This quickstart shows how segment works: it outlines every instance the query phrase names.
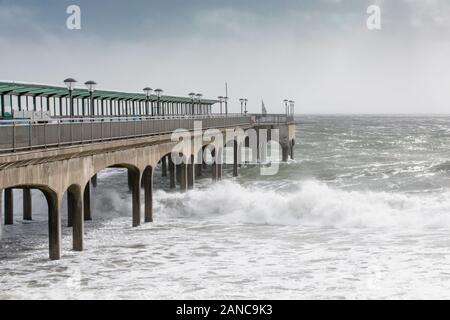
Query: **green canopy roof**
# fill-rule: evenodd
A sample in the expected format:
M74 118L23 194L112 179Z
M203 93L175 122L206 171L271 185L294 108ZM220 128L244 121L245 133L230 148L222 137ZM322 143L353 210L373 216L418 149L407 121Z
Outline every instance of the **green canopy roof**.
M35 96L58 97L68 97L68 90L64 87L35 84L30 84L11 82L0 82L0 94L14 95ZM146 101L146 96L142 93L132 93L113 91L96 90L93 94L95 99L106 99L129 100L137 100ZM192 99L188 97L179 97L162 95L159 101L166 102L171 102L188 103L192 101ZM86 89L74 89L73 93L73 97L78 98L89 97L89 91ZM203 99L200 101L204 104L213 104L219 102L218 100L207 99ZM157 95L152 95L150 98L151 101L157 101Z

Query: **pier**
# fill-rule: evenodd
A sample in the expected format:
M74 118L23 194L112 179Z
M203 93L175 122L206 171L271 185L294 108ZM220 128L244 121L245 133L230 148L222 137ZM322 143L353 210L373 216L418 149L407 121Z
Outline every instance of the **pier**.
M287 108L283 115L249 114L241 109L241 113L228 113L228 99L204 99L200 94L191 94L187 97L166 96L161 89L144 88L144 93L135 93L95 90L95 82L85 82L89 89L76 89L71 86L72 79L66 79L69 88L44 85L0 82L0 199L5 229L14 227L14 209L13 192L23 192L23 220L32 220L33 208L31 194L32 189L40 190L46 197L48 209L49 258L53 260L61 259L61 201L67 192L67 227L73 228L73 251L83 251L84 222L96 218L91 211L91 188L97 185L97 173L106 168L116 167L128 169L128 186L132 194L131 224L135 228L143 222L153 222L153 175L157 164L161 167L162 176L170 181L170 188L184 192L195 187L196 177L209 173L213 182L222 179L224 149L227 145L233 147L233 175L238 176L241 145L236 136L212 143L203 139L200 144L192 143L190 148L176 154L184 160L179 163L172 161L178 142L172 139L173 132L182 129L191 134L194 141L198 135L208 135L212 132L260 130L278 130L283 162L293 157L293 150L295 143L295 127L292 107ZM213 163L205 164L203 153L207 147L210 151ZM144 212L141 216L141 196L144 192ZM264 157L264 152L257 150L258 157ZM200 133L195 127L200 121L201 125ZM218 112L213 108L220 103ZM195 163L194 158L202 159ZM258 139L258 150L261 143Z

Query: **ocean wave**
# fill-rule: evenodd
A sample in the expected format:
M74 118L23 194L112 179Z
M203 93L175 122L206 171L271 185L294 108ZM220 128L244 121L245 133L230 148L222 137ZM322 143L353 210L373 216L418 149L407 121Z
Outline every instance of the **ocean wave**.
M254 186L244 186L232 181L223 181L207 188L194 190L184 194L167 193L159 190L155 195L157 212L167 218L193 218L211 222L219 220L226 223L244 223L257 224L342 227L401 227L417 228L430 227L450 227L450 192L435 194L414 194L362 191L348 191L330 187L323 183L312 181L299 182L292 185L292 191L282 193Z

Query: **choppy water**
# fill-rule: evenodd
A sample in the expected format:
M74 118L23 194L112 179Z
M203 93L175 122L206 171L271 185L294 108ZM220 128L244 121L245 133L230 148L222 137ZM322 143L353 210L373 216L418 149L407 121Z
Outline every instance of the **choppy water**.
M240 178L232 179L230 171L226 171L227 179L213 186L207 178L200 180L196 190L183 194L167 192L167 181L155 179L160 188L155 195L155 223L131 229L131 201L126 189L126 175L118 170L103 171L99 176L99 186L94 192L93 222L86 222L85 252L77 253L71 251L71 229L63 227L63 256L61 261L48 261L46 207L41 196L34 192L35 222L23 223L20 219L20 195L17 194L16 225L4 227L4 238L0 245L0 298L243 298L450 298L450 117L305 116L298 118L295 160L281 166L279 174L272 177L261 177L257 167L243 168Z

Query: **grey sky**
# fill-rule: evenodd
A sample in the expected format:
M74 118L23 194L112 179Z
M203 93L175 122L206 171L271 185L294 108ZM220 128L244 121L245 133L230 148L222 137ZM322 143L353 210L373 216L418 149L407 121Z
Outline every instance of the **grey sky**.
M446 0L367 0L265 1L261 0L239 1L187 1L126 1L0 0L0 39L2 46L0 57L0 79L58 84L69 75L82 82L88 79L95 79L101 88L139 91L143 86L162 87L168 94L185 95L191 91L201 92L209 98L224 94L224 81L228 82L234 111L238 110L237 98L248 97L250 111L259 111L262 98L271 112L282 112L282 99L287 98L297 100L296 107L298 113L449 113L450 62L450 2ZM382 31L369 31L366 27L366 9L371 4L379 4L382 10ZM66 7L71 4L80 5L82 13L82 30L74 31L66 29Z

